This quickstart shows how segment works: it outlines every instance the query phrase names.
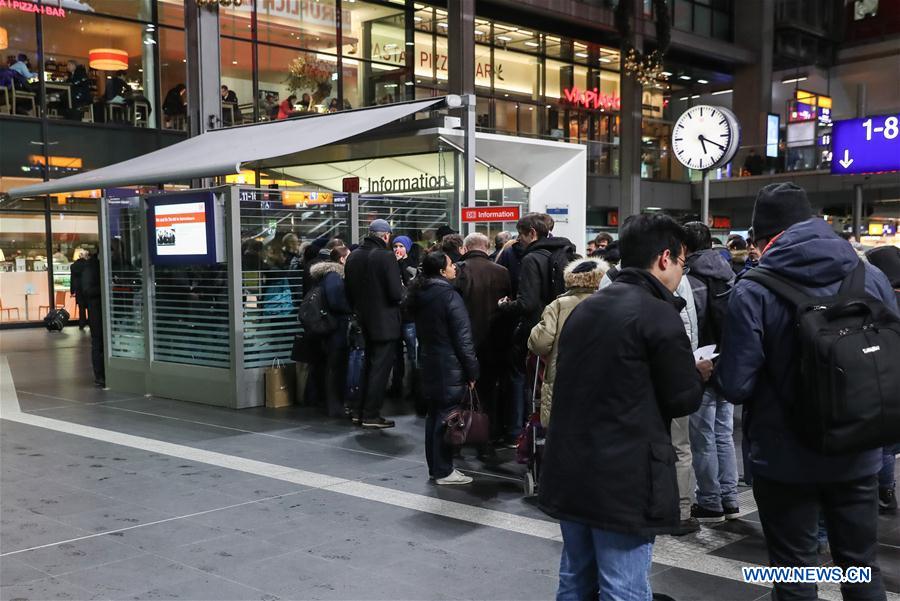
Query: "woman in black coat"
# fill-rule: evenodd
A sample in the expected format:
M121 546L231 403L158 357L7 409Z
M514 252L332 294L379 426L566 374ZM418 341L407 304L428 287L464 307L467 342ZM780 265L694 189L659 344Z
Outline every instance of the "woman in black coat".
M408 310L414 315L420 350L419 359L423 375L423 394L429 404L426 422L426 456L430 476L438 484L469 484L473 479L454 469L452 458L453 449L443 441L445 415L461 401L467 387L472 388L479 374L479 368L472 339L470 321L462 298L449 281L456 277L455 266L446 254L438 250L425 255L422 265L422 274L414 280L406 301Z

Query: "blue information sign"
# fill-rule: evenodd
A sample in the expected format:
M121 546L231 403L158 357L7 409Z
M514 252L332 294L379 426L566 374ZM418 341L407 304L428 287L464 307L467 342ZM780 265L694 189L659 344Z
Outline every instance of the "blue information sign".
M850 174L895 171L900 171L900 114L896 114L837 121L833 122L831 174Z

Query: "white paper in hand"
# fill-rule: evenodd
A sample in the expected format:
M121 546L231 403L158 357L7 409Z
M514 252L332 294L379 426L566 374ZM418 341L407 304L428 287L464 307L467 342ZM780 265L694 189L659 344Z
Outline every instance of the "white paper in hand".
M716 345L714 344L712 345L708 345L697 349L694 353L695 361L708 360L712 360L720 355L714 351L716 351Z

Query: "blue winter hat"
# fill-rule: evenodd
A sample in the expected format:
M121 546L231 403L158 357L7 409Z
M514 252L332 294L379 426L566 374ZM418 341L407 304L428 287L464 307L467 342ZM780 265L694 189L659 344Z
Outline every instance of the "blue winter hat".
M369 227L369 231L373 233L391 233L392 229L390 225L386 220L382 219L375 219L370 223Z
M412 248L413 242L410 237L401 235L394 238L393 244L399 243L403 244L408 254Z

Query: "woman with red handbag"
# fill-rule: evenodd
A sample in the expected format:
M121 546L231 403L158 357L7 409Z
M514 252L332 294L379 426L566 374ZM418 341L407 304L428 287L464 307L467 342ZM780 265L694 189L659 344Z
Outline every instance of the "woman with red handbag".
M472 389L480 373L471 333L470 320L462 298L450 282L456 277L456 268L448 256L439 249L426 254L422 264L422 273L412 282L406 301L406 306L415 319L420 350L419 359L423 376L423 394L428 403L426 422L426 455L430 478L440 485L460 485L472 482L472 478L454 469L452 456L453 447L444 440L445 418L463 399L467 388Z

